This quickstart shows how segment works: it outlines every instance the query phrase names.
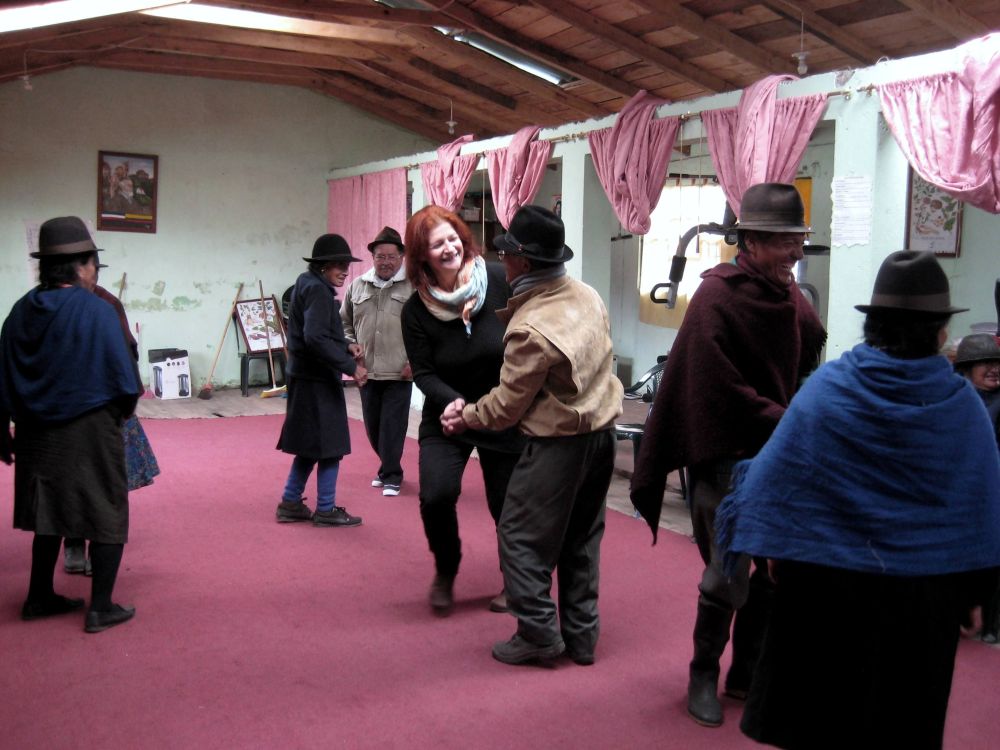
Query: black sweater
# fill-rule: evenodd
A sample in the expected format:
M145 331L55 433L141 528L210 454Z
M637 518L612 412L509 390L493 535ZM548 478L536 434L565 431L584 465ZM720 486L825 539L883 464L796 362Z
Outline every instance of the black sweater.
M503 267L494 263L487 263L488 284L485 302L479 312L471 318L471 335L467 334L461 318L443 322L429 312L418 294L414 294L403 306L401 318L404 343L413 373L414 382L426 397L418 437L443 436L439 419L445 407L456 398L463 398L469 403L474 402L498 385L503 356L505 326L496 315L496 311L505 307L510 294ZM515 432L491 433L469 431L459 438L479 446L519 452L523 439Z

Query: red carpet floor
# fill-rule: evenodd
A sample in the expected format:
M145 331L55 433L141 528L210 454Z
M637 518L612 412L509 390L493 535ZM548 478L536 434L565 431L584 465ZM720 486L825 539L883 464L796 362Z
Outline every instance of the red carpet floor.
M666 532L655 548L641 522L610 512L604 545L601 589L602 633L595 666L584 668L565 661L553 669L508 667L491 659L490 644L513 633L513 619L487 611L487 602L501 587L493 532L476 463L471 463L459 507L465 559L456 586L458 607L447 620L432 617L424 599L433 570L418 516L416 490L417 445L409 440L403 462L408 476L400 498L384 498L368 485L375 467L359 422L351 422L355 453L342 464L337 502L365 519L360 529L332 529L274 522L274 510L290 459L274 450L281 417L144 421L164 471L153 486L132 494L132 525L115 599L138 607L135 620L99 635L84 634L82 614L24 624L18 617L28 578L31 534L0 528L0 644L3 672L0 694L0 748L646 748L741 748L754 746L738 733L739 704L726 700L727 722L720 730L701 729L684 715L684 690L700 563L689 540ZM948 748L1000 748L997 683L1000 651L969 640L961 646L946 739ZM89 598L89 579L65 575L59 566L55 585L61 593ZM0 513L11 519L12 469L0 466Z

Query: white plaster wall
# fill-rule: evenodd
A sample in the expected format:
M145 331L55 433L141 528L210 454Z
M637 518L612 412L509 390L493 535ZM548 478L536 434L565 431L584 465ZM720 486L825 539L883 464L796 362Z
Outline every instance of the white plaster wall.
M292 87L79 68L35 78L33 91L25 92L18 82L0 85L0 310L3 314L34 283L29 274L24 222L40 222L54 216L75 214L95 224L98 150L157 154L159 165L156 234L96 231L95 239L109 268L102 273L101 284L116 292L123 273L128 273L124 301L131 322L141 324L141 350L174 346L189 350L194 391L202 388L239 282L245 283L244 299L258 294L258 278L266 293L280 296L302 270L315 238L327 231L327 176L332 169L426 149L432 145L425 139L325 96ZM216 384L238 385L239 374L235 332L231 327L214 378ZM259 382L264 371L253 370Z

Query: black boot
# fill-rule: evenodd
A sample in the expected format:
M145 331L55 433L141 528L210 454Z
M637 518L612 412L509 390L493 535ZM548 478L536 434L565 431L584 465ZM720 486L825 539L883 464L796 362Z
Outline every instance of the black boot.
M745 700L748 695L753 674L769 621L774 597L774 586L766 574L766 567L758 566L750 578L747 602L736 612L732 635L732 663L726 677L724 691L725 695L740 700Z
M710 727L719 727L723 721L722 708L718 698L718 683L720 671L719 661L728 641L733 611L710 604L699 598L694 634L694 657L690 663L688 693L688 713L699 724Z

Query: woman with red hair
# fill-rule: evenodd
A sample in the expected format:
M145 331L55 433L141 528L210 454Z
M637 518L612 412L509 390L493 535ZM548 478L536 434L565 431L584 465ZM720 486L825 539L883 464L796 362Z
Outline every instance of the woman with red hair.
M439 421L444 408L456 399L474 402L498 384L503 357L505 324L495 313L505 307L510 294L502 265L485 262L467 225L455 214L433 204L415 213L406 226L406 273L416 292L402 308L403 336L415 383L425 397L419 433L419 492L421 516L436 570L429 594L430 607L442 617L450 613L453 605L453 586L462 554L456 508L461 489L462 475L474 448L478 451L489 508L495 524L499 519L508 482L523 446L523 438L514 430L502 432L471 431L446 437ZM503 592L489 603L492 611L506 612L506 598Z

